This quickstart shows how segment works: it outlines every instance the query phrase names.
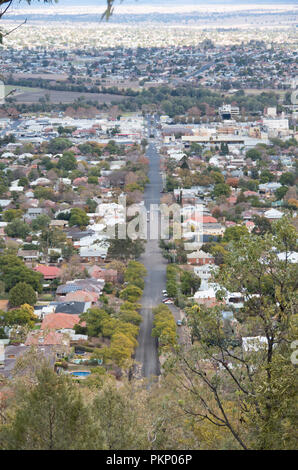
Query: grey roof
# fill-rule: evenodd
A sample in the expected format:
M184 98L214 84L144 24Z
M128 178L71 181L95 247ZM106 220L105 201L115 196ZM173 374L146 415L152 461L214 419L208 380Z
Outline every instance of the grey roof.
M75 292L82 289L78 286L73 284L66 284L59 286L56 291L56 294L66 294L71 292Z
M0 375L3 375L8 378L12 376L14 371L15 364L19 357L33 349L32 346L18 345L20 346L7 345L4 350L5 357L4 362L4 369L0 369ZM53 345L45 345L41 346L37 346L39 351L49 362L51 366L54 366L56 358L56 354L53 348Z
M77 314L80 314L84 312L86 307L86 303L84 302L80 302L72 301L70 302L58 302L56 306L55 313Z

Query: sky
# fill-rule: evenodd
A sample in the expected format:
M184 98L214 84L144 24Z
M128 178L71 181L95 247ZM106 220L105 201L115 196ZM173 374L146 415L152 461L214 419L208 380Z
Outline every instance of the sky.
M195 0L122 0L115 0L114 10L114 14L148 14L152 13L165 14L184 14L192 12L196 12L217 11L217 12L241 10L262 9L269 11L272 6L274 10L287 9L293 9L294 5L297 4L297 0ZM106 6L106 0L58 0L58 3L53 5L45 4L42 1L32 0L30 7L25 0L14 0L13 7L6 16L23 15L56 15L82 15L103 13Z
M297 3L297 0L207 0L209 1L203 0L123 0L122 4L133 5L139 4L140 5L173 6L172 5L182 6L186 4L195 6L200 5L204 5L209 4L213 5L236 4L250 4L248 3L257 4L293 4ZM84 6L88 5L101 6L106 5L106 0L59 0L58 2L60 6ZM43 7L33 0L31 7L31 9L34 3L34 8L39 7ZM24 1L21 1L20 8L27 8ZM115 5L120 5L120 0L116 0Z

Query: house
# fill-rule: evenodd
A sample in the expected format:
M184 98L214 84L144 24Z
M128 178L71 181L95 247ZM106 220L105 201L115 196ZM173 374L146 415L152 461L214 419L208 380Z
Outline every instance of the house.
M273 209L270 209L264 213L264 217L271 221L273 221L278 220L282 218L284 214L282 212L272 208Z
M39 260L40 254L37 250L20 250L22 249L18 250L18 256L22 258L26 262L31 262Z
M69 293L80 291L92 292L96 293L100 296L104 287L105 283L105 279L91 279L79 279L72 281L70 281L66 284L58 286L56 291L56 295L65 296Z
M88 303L95 304L98 300L99 294L94 292L89 292L82 290L77 290L79 291L67 293L64 298L66 303L71 302Z
M91 306L91 301L86 302L78 301L73 301L69 302L65 301L66 302L55 302L54 305L56 305L55 312L55 314L62 313L66 314L73 315L73 314L78 315L87 311Z
M74 326L79 323L80 319L79 315L75 314L71 315L67 313L52 313L54 314L49 314L45 316L42 322L40 330L54 330L58 331L61 330L65 330L73 332Z
M108 248L106 245L100 245L96 244L98 245L92 245L88 247L81 247L80 250L79 255L81 259L82 262L86 262L93 261L98 262L102 260L106 259Z
M59 228L63 229L67 227L68 227L68 221L66 220L52 220L49 225L51 229L52 228Z
M117 270L111 269L105 269L95 265L86 268L89 275L93 278L98 279L103 279L107 282L109 282L116 283L117 281L118 275Z
M4 367L0 369L0 375L2 374L4 377L9 378L13 377L15 370L15 366L17 362L23 355L32 351L32 346L26 346L25 343L17 346L11 345L7 345L4 350ZM46 359L50 366L53 368L57 359L57 353L53 345L36 345L35 348L42 358Z
M44 214L45 212L45 210L37 207L38 208L29 208L26 213L25 215L25 219L33 220L37 218L39 216Z
M58 267L50 266L40 265L36 267L35 266L34 271L38 272L42 274L44 278L44 280L53 280L59 278L61 275L61 269L57 268Z
M70 353L70 339L68 335L60 333L54 330L42 330L44 331L39 330L39 331L30 331L25 342L25 346L40 346L44 345L47 346L49 345L53 346L57 354L57 356L62 357Z
M200 278L202 282L208 282L208 281L211 277L214 269L216 268L214 264L203 264L205 265L194 266L194 273Z
M187 264L194 265L201 265L214 264L214 259L212 255L201 250L197 251L187 254Z

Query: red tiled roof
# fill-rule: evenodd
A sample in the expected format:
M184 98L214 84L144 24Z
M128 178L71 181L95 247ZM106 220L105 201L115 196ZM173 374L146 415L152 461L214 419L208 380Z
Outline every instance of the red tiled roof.
M96 302L98 299L98 294L94 292L88 292L81 290L80 291L72 292L68 293L65 297L65 301L70 301L89 302Z
M40 265L36 267L33 269L41 274L46 277L51 276L59 277L61 273L61 269L58 268L54 266L48 266Z
M25 344L26 345L41 345L39 344L48 345L56 345L63 344L64 340L64 335L55 331L56 330L51 330L47 332L38 331L38 332L34 331L30 332L27 337Z
M203 216L203 222L204 224L209 223L217 223L217 219L211 216Z
M49 314L45 316L42 322L41 326L41 330L49 329L53 329L57 330L62 329L73 329L74 325L78 324L80 319L79 315L75 314L53 313L55 314Z

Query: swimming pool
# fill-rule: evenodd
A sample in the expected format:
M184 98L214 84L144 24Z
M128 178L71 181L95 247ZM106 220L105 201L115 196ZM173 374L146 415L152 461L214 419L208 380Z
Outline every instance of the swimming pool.
M69 373L71 374L70 375L77 377L84 377L89 375L92 373L89 371L73 371Z

